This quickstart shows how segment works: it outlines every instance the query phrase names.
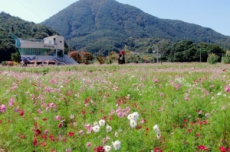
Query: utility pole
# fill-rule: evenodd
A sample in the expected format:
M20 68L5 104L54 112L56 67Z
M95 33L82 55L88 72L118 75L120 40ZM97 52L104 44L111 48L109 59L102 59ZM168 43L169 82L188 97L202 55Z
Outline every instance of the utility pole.
M158 63L158 45L157 47L157 65Z

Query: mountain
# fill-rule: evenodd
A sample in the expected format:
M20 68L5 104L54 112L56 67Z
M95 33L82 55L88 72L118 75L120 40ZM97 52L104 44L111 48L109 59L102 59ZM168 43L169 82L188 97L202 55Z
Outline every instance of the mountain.
M27 39L41 39L48 36L53 35L58 33L52 29L40 24L36 24L32 22L28 22L21 19L17 17L14 17L9 14L2 12L0 14L0 61L11 60L11 53L15 53L16 51L16 49L14 43L15 43L11 35L12 34L20 38Z
M122 48L126 45L132 49L137 50L141 48L143 39L152 39L153 43L149 45L153 45L157 42L166 41L171 42L169 41L191 40L197 42L203 42L219 44L221 46L230 48L230 37L222 35L209 28L202 27L198 25L186 23L186 22L175 20L161 19L148 14L133 6L122 4L114 0L79 0L43 22L42 24L52 28L57 31L67 39L69 44L75 49L80 50L87 50L93 52L107 52L111 50L118 50Z

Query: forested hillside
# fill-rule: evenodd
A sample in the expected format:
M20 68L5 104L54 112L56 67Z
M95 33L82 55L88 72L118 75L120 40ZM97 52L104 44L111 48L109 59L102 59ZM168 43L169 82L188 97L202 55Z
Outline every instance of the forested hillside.
M6 13L2 12L1 14L0 12L0 61L11 60L11 53L13 53L17 50L16 49L14 45L14 41L11 35L12 34L13 34L20 38L27 39L41 39L47 36L57 34L57 32L56 32L50 28L45 27L45 26L40 24L36 24L32 22L27 22L17 17L14 17Z
M205 28L198 25L186 23L181 21L162 19L152 16L132 6L119 3L114 0L80 0L56 14L42 23L47 26L51 27L59 32L65 37L73 48L79 50L85 50L93 52L108 52L112 50L118 50L122 48L126 45L136 51L146 51L149 46L145 47L141 44L143 39L153 39L150 41L154 41L160 38L159 42L164 41L162 42L168 41L175 42L183 40L191 40L195 42L202 42L213 43L230 48L230 37L225 36L218 33L209 28ZM152 47L152 43L150 47Z

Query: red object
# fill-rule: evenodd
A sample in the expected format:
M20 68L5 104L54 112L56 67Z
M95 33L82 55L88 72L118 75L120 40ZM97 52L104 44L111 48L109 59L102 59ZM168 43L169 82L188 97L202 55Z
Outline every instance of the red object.
M122 50L120 50L119 55L125 55L125 52Z
M41 131L38 129L37 129L33 132L35 132L35 135L36 137L41 134Z
M163 150L157 147L157 148L154 149L154 152L163 152Z
M70 137L74 136L74 132L69 132L68 136Z
M37 146L38 142L36 138L34 138L33 143L34 146Z
M201 145L197 147L199 148L197 149L202 150L208 150L206 146L202 145Z
M19 114L21 115L19 116L24 116L24 112L25 114L24 110L21 110Z
M104 146L100 146L96 148L94 148L94 151L99 152L105 152L104 148L102 147Z

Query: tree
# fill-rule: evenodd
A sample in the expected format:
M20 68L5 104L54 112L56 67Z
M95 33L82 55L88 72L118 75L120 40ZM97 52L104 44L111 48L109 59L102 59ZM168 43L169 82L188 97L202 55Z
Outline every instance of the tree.
M73 58L76 62L81 63L82 63L82 58L79 52L77 51L73 51L69 53L69 57Z
M90 52L84 51L82 53L81 51L82 62L85 64L90 64L90 60L91 61L95 58L93 56Z
M105 58L102 56L98 56L96 57L98 61L100 64L104 64L105 62Z
M16 53L12 53L11 56L11 60L16 62L20 62L21 58L19 52L17 51Z

